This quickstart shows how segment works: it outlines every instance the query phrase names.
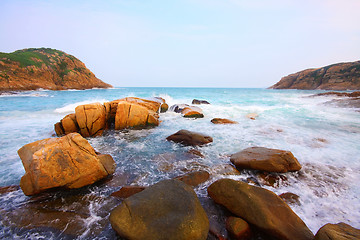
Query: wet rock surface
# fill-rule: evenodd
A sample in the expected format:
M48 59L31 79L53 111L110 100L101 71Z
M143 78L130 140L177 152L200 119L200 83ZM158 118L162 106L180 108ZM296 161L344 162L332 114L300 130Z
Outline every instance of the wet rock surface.
M215 118L210 121L214 124L238 124L238 122L227 119L221 118Z
M291 209L287 204L271 191L250 185L242 182L229 179L220 179L209 186L208 191L209 196L217 203L226 207L229 211L253 225L265 233L278 239L297 240L295 239L303 240L307 239L312 240L314 236L305 224Z
M180 143L186 145L196 146L203 145L210 143L213 141L212 137L205 135L201 133L194 132L186 130L181 130L176 133L167 137L166 139L169 141L174 141L172 142Z
M314 240L356 240L360 239L360 229L353 228L353 227L349 225L344 223L332 224L329 223L320 228L316 234Z
M109 155L105 156L106 168L87 140L77 133L72 133L60 138L51 138L37 141L26 145L19 149L18 153L21 159L26 172L24 176L21 178L20 185L23 191L27 195L31 195L39 193L48 189L57 187L72 188L79 188L93 183L113 173L114 169L114 161Z
M134 195L126 199L117 207L111 212L110 219L111 224L114 229L119 235L128 239L206 239L209 229L209 221L206 214L199 201L195 193L191 187L177 180L163 180L156 184L149 187L141 192Z
M263 147L252 147L243 150L234 154L230 158L231 162L239 169L249 169L260 170L270 172L278 172L282 173L290 171L297 171L301 169L301 165L291 152L282 150L265 148Z

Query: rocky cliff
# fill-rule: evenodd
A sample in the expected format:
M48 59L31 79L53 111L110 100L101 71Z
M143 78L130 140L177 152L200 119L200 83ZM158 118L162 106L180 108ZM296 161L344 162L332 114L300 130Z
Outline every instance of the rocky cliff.
M21 90L34 90L40 88L54 90L77 89L102 88L108 88L113 86L105 83L96 77L90 70L86 68L85 64L73 56L58 50L47 48L32 48L20 50L10 53L4 53L0 52L0 91Z
M360 61L355 61L357 62L340 63L320 68L314 69L309 69L292 74L282 78L279 82L269 88L278 89L305 89L309 90L312 89L335 90L356 90L360 89Z

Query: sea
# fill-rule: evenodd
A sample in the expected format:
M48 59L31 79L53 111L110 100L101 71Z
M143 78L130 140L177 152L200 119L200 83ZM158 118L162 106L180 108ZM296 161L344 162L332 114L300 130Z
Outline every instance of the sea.
M110 211L122 201L109 195L125 185L149 186L161 180L172 178L192 171L205 170L211 174L210 179L194 188L203 205L211 205L206 190L211 183L221 178L229 178L245 181L253 179L250 184L257 185L279 194L290 192L298 196L298 202L288 205L306 224L314 234L322 226L328 223L344 222L356 228L360 228L360 109L340 107L330 103L336 96L311 97L323 91L228 88L114 88L108 89L53 91L43 90L0 94L0 187L12 186L10 191L0 193L0 239L120 239L112 229L108 219ZM68 114L74 112L76 106L96 102L102 103L126 97L152 98L162 96L170 106L176 104L191 104L193 99L206 100L211 104L197 105L203 110L204 118L192 119L182 117L179 113L168 111L160 114L160 126L139 130L106 130L103 136L87 139L97 152L111 154L118 165L114 176L79 190L57 191L31 197L25 196L18 186L21 178L25 172L17 150L27 143L47 138L55 137L54 124ZM291 151L303 167L299 172L278 174L272 187L262 181L254 171L244 170L239 174L223 173L218 170L231 164L229 155L253 146L257 146ZM213 143L200 147L195 147L204 157L189 156L188 151L194 148L166 141L166 137L181 129L207 134L213 138ZM226 214L217 209L208 211L210 222L220 228ZM231 125L216 125L210 122L214 118L226 118L239 122ZM250 119L245 115L253 113L257 115L255 120ZM219 229L220 234L226 235L223 230Z

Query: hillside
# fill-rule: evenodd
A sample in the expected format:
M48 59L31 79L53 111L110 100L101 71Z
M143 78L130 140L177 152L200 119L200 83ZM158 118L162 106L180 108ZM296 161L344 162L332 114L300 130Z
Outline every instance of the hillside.
M335 90L360 90L360 61L354 61L356 62L341 63L335 64L320 68L314 69L309 69L292 74L282 78L281 80L270 88L277 89L312 89Z
M96 77L90 70L86 68L85 64L73 56L58 50L47 48L31 48L16 51L11 53L4 53L0 52L0 91L21 90L34 90L40 88L54 90L79 89L102 88L108 88L113 86L105 83Z

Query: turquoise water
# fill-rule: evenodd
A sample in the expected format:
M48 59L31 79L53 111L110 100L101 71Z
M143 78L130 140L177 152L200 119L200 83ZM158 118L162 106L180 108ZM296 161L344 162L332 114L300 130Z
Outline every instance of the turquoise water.
M96 89L80 91L32 91L11 95L0 95L0 186L18 185L24 170L17 153L18 149L27 143L54 136L53 125L67 114L73 112L77 105L94 102L103 102L130 96L147 98L157 96L163 97L169 105L180 103L190 104L194 98L210 101L211 105L200 105L205 115L202 119L187 119L174 112L160 113L160 125L156 128L140 130L108 131L101 137L88 139L91 145L99 152L111 154L118 165L116 176L127 176L125 181L112 188L102 185L90 186L84 196L96 195L102 200L90 200L83 226L75 237L82 239L114 237L111 229L107 224L96 236L92 230L103 226L102 219L107 216L102 210L109 202L108 197L111 192L119 189L122 184L150 185L162 179L176 176L192 170L203 169L213 173L211 179L196 189L199 196L206 198L206 187L218 178L225 177L215 173L214 169L221 164L229 163L228 155L251 146L259 146L289 150L296 156L303 167L299 173L284 173L288 180L280 183L276 188L263 186L279 194L289 191L300 196L300 205L291 205L292 209L299 215L314 233L323 225L329 222L336 223L342 221L360 229L360 212L356 210L360 205L360 190L358 186L360 179L360 116L359 109L341 108L323 103L334 99L330 97L308 97L318 91L250 89L194 88L117 88L113 89ZM191 159L183 156L191 148L168 142L164 139L180 129L185 129L205 133L213 137L213 144L199 148L206 158ZM63 239L68 237L62 230L42 229L27 227L14 227L10 220L0 216L0 238ZM0 211L11 211L32 200L18 191L0 195ZM227 118L240 122L236 125L214 125L210 121L214 117ZM225 176L237 179L245 179L252 174L245 171L239 176ZM257 120L250 120L245 116L250 113L258 114ZM77 207L71 206L72 211L77 211Z

